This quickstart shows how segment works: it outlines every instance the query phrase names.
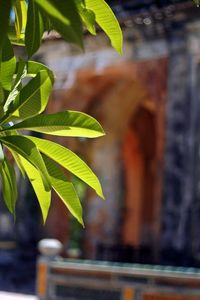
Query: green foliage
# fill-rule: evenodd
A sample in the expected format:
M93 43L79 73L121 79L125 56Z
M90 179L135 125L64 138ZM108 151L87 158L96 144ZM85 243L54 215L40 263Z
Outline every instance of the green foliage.
M198 8L200 4L200 0L193 0L194 2L197 6Z
M100 124L93 118L85 113L70 111L59 112L48 115L44 113L54 82L54 74L45 65L30 60L24 61L14 56L13 45L24 45L29 58L33 56L39 48L45 31L56 30L66 41L71 42L83 47L83 32L85 27L92 35L96 34L96 23L103 29L110 39L113 46L118 52L122 53L122 34L118 23L112 11L104 0L69 0L65 1L55 0L0 0L0 175L4 200L10 212L15 216L15 207L17 196L17 189L15 171L14 167L7 158L7 150L11 153L23 176L27 176L31 183L37 197L45 223L51 202L51 192L54 190L75 218L83 225L82 210L81 204L73 183L69 181L63 168L75 175L93 189L100 197L104 198L100 182L91 169L74 153L68 149L54 142L40 138L24 135L23 130L33 131L51 135L93 138L103 136L104 132ZM14 12L15 18L11 17Z
M121 54L122 54L122 33L119 24L116 19L113 12L112 11L108 5L104 0L85 0L85 2L86 8L90 9L95 15L96 21L98 24L104 31L107 34L111 41L112 46Z

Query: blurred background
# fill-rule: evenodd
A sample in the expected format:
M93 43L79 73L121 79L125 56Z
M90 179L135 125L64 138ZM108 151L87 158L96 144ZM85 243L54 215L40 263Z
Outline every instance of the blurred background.
M199 91L200 75L200 11L192 1L176 0L113 0L108 2L112 7L122 26L124 38L124 53L121 57L110 47L109 42L101 31L95 38L85 34L85 52L75 46L67 44L55 34L47 36L36 57L38 61L46 63L56 73L56 81L48 108L49 113L64 110L80 110L93 116L101 123L106 133L105 137L92 140L80 138L53 138L75 152L87 162L98 176L102 184L106 201L100 200L93 191L75 177L70 177L76 186L84 209L85 230L68 213L61 201L54 196L46 225L43 226L38 203L34 193L26 181L18 175L18 183L20 190L17 208L17 219L15 223L1 201L0 206L0 289L30 293L34 293L35 283L35 266L38 253L37 246L38 241L43 238L56 238L64 244L63 256L108 261L195 267L200 267L200 95ZM16 49L20 54L23 49Z

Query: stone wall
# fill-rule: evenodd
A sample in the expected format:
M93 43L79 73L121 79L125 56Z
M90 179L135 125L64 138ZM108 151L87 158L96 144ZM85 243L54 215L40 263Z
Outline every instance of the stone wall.
M120 57L109 47L106 39L100 35L94 42L87 36L86 41L86 50L85 54L61 41L46 41L40 53L40 57L55 70L57 77L55 89L48 111L58 111L62 109L72 109L85 111L95 116L103 125L107 133L106 137L89 142L83 141L75 142L72 138L66 141L60 140L79 153L81 146L83 155L96 172L102 182L106 198L105 202L100 201L92 191L88 192L85 210L86 229L84 233L85 256L95 258L97 246L101 244L112 245L121 243L123 239L123 212L126 199L124 165L122 151L123 137L135 112L142 106L154 111L156 134L156 164L152 230L154 236L152 245L155 256L163 262L173 263L176 253L187 253L190 257L195 252L198 257L200 245L198 231L200 203L199 198L199 147L198 132L199 128L198 113L199 109L198 96L200 27L198 23L185 26L173 31L164 39L148 41L142 40L132 42L129 38L131 28L124 31L125 41L124 56ZM166 256L170 249L172 256ZM50 220L51 225L55 221ZM63 237L67 232L63 231Z

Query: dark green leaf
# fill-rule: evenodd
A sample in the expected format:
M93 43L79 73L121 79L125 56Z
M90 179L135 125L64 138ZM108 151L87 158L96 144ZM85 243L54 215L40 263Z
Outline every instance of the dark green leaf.
M35 0L35 1L40 7L49 17L51 23L54 29L62 35L62 36L66 41L75 43L81 46L82 47L83 46L82 35L82 30L81 21L75 4L73 0L62 1L58 0Z
M15 207L17 196L17 191L16 178L15 171L13 167L7 159L5 158L0 167L0 171L2 179L2 187L3 197L6 205L11 213L15 216Z
M0 52L2 48L2 45L3 41L7 34L8 30L9 22L10 18L10 14L13 0L0 0Z
M6 37L5 37L3 42L3 46L0 52L0 82L3 89L10 91L12 86L12 79L15 72L16 66L16 58L15 58L12 46L8 38Z
M43 19L37 5L33 0L29 0L28 9L28 15L26 28L25 35L25 43L28 54L29 58L30 57L37 51L40 46L42 37L44 32L44 26Z

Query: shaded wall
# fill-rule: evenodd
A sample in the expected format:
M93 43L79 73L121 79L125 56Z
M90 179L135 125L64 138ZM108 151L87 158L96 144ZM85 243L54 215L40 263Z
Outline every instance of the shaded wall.
M61 47L62 53L55 58L53 52L45 58L47 63L56 69L59 78L59 82L53 96L54 100L49 107L50 112L66 108L86 111L94 115L104 126L108 134L105 138L89 143L90 152L88 153L88 143L79 141L70 140L66 143L79 152L79 144L83 149L83 153L102 181L107 198L106 202L102 202L90 191L87 198L87 205L85 212L87 227L85 231L85 252L88 257L96 257L96 248L101 241L106 244L115 244L122 240L122 233L119 225L122 221L124 200L123 172L124 165L121 151L122 137L130 120L134 115L134 110L145 103L156 108L156 132L157 136L156 151L156 157L158 164L153 213L154 243L155 256L162 262L173 263L178 258L177 264L185 264L184 260L186 252L189 260L199 258L199 167L199 114L198 90L199 70L199 50L200 28L198 24L184 25L168 34L165 39L157 39L150 41L141 40L132 42L131 39L125 39L125 55L121 59L108 48L107 43L101 36L96 45L86 38L86 45L87 53L82 56L76 48L76 56L71 56L74 49ZM129 100L131 104L136 101L137 105L129 110ZM52 48L53 41L45 45L46 49ZM136 95L137 91L144 92L144 98ZM131 37L130 29L125 33L125 37ZM166 69L166 58L169 63L169 70ZM102 165L110 166L103 170ZM163 155L164 157L164 172L163 169ZM62 59L65 54L68 58ZM120 108L123 102L123 110ZM66 72L69 67L70 73ZM63 45L61 40L59 45Z
M154 194L154 207L152 211L153 216L152 227L155 237L154 242L158 239L160 222L159 217L161 192L162 186L161 180L164 140L164 119L166 84L166 71L167 63L166 59L124 63L107 67L99 74L95 71L91 69L82 70L77 73L74 85L67 91L55 91L52 103L49 109L59 110L64 108L81 110L91 114L100 121L106 132L105 137L84 143L83 152L74 143L74 141L67 141L67 144L83 155L89 162L90 166L94 169L103 185L106 201L101 201L93 192L89 191L88 194L85 209L85 220L86 224L84 249L85 257L95 258L97 254L97 250L101 245L108 246L119 244L123 245L123 209L125 206L125 178L122 148L125 133L131 121L138 109L142 106L154 111L156 116L155 121L157 139L155 152L156 160L156 182Z

